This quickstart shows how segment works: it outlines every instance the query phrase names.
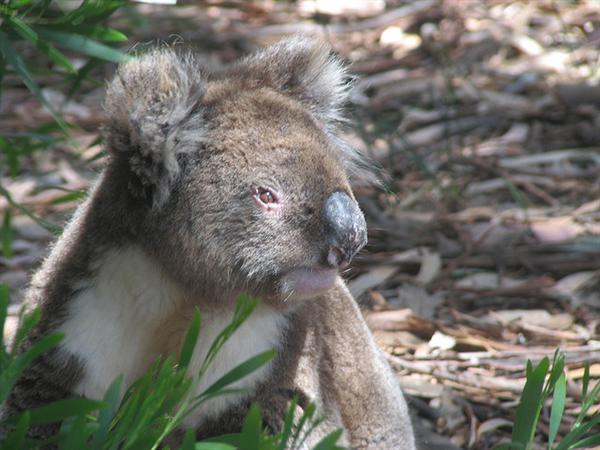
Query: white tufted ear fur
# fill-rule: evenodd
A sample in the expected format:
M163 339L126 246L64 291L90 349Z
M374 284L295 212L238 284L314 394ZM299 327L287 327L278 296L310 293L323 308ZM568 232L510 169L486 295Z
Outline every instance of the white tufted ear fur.
M255 79L257 83L270 86L300 100L310 111L321 125L328 129L342 119L341 108L348 99L348 86L346 69L338 57L331 53L331 49L329 45L317 38L305 36L295 36L283 40L243 60L238 66L241 75Z
M254 54L241 61L233 70L233 75L248 83L253 81L256 86L269 86L302 102L312 115L317 123L337 145L347 172L354 182L361 184L377 183L377 178L370 169L371 164L367 164L363 155L339 137L338 129L340 124L346 122L343 112L343 107L349 99L351 81L344 64L332 51L330 45L317 37L300 35L285 39Z
M137 195L151 196L153 206L158 207L166 201L173 181L179 173L177 154L192 151L200 146L204 136L202 132L203 120L200 104L204 91L199 65L190 53L178 53L169 48L159 48L133 58L119 66L117 73L108 88L104 106L108 116L104 131L109 150L118 158L125 158L135 178L129 183Z

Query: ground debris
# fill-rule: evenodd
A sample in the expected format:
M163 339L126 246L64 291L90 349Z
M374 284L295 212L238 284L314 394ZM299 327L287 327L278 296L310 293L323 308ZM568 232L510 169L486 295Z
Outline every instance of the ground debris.
M595 1L436 0L345 1L329 0L289 2L212 0L207 2L187 2L178 9L149 4L136 6L152 25L130 31L133 42L177 35L199 47L211 63L217 66L289 33L321 32L348 63L351 73L357 76L349 109L356 125L347 133L350 141L374 160L385 189L361 186L355 190L370 224L369 247L357 259L349 275L349 288L364 307L366 319L418 415L416 423L428 449L489 449L508 439L518 397L524 384L526 362L552 356L558 347L566 354L566 368L570 381L566 411L568 423L576 416L584 364L589 363L592 377L600 379L600 146L600 94L597 71L600 54L600 9ZM3 173L0 182L17 201L36 214L60 223L71 211L76 202L102 163L102 147L94 140L104 116L98 100L101 90L94 88L77 94L63 107L71 120L79 125L74 142L58 142L53 152L38 152L25 159L15 180ZM39 262L51 234L15 210L13 256L0 258L0 280L14 288L10 324L13 328L25 277ZM22 131L48 113L9 78L3 93L0 130L4 133ZM542 414L539 449L545 438L549 414ZM0 196L0 213L10 209L7 200ZM53 93L52 77L42 84ZM125 15L112 20L125 23Z

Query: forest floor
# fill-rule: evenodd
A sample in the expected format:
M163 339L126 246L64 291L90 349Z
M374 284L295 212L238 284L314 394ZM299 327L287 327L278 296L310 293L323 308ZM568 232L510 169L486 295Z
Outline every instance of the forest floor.
M358 257L348 277L350 289L358 299L379 345L386 351L413 408L425 449L489 449L510 437L510 426L524 381L527 359L535 362L559 349L566 354L568 394L563 432L567 431L578 411L584 363L589 363L592 377L600 377L600 72L600 7L595 1L419 0L412 1L382 0L356 1L324 0L289 2L216 0L203 2L188 1L178 7L141 4L115 16L110 25L125 30L133 43L155 39L178 40L199 47L211 65L225 64L250 51L290 33L322 32L357 77L350 107L353 121L346 138L369 156L384 187L357 185L356 191L369 223L369 247ZM103 149L96 136L102 119L102 84L86 86L62 108L69 121L76 125L70 140L57 141L50 150L34 151L22 159L15 178L3 175L0 181L16 201L53 223L63 223L102 165ZM12 314L16 314L28 277L46 253L53 235L13 207L13 256L0 258L0 281L12 287ZM17 80L8 78L3 92L0 131L26 131L50 119L47 114ZM64 86L55 86L51 74L42 83L49 98L58 104L63 98ZM545 447L549 411L543 410L538 449ZM95 78L109 79L114 67L107 64ZM5 197L0 197L0 212L10 207Z

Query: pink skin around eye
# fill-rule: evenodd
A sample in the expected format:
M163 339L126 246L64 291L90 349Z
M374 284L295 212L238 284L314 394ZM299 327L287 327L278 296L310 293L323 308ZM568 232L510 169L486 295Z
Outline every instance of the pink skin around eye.
M279 211L282 207L282 196L272 189L262 188L255 188L253 194L253 198L256 204L262 209L266 211ZM261 200L261 194L264 198L267 193L270 193L274 201L270 203L266 203Z

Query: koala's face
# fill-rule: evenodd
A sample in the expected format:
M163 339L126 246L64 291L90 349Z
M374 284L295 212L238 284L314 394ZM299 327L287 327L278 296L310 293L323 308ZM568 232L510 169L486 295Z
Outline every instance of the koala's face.
M185 122L175 134L164 133L162 146L187 147L169 162L177 166L177 174L164 186L157 186L148 181L154 194L164 197L144 217L143 232L147 248L161 260L175 278L192 288L202 289L210 286L212 291L244 292L281 305L289 300L311 298L331 288L335 282L339 269L345 267L366 242L366 226L364 218L351 192L346 173L347 157L332 136L332 118L340 85L339 74L331 73L333 61L312 43L297 39L243 63L232 73L203 82L201 96L180 114L196 119ZM288 67L293 56L304 60L304 67ZM283 73L272 73L272 65L281 61ZM171 89L185 89L180 80ZM128 159L138 163L139 155L133 154ZM312 70L311 79L306 78L306 70ZM310 53L299 57L294 51ZM145 165L139 172L149 172ZM310 81L314 86L303 86ZM144 157L152 159L155 153Z
M210 112L211 127L206 144L183 170L166 211L168 216L186 214L185 245L181 250L210 265L214 276L256 295L274 297L281 300L313 296L332 286L339 268L344 267L366 242L366 228L364 219L352 194L341 161L331 143L300 104L270 89L259 89L248 92L241 92L218 85L213 91L209 86L205 96L205 103Z

